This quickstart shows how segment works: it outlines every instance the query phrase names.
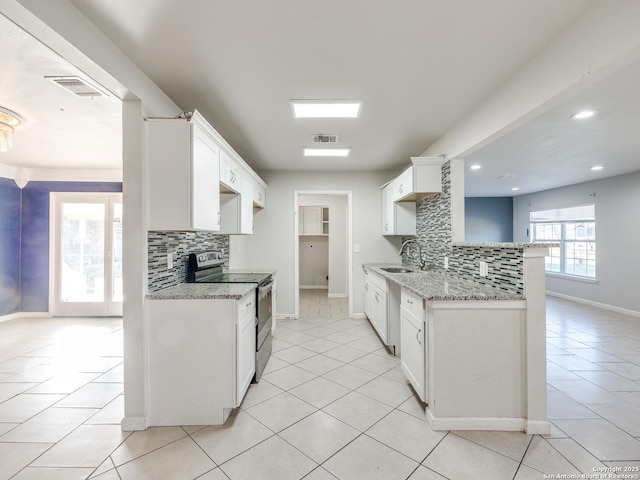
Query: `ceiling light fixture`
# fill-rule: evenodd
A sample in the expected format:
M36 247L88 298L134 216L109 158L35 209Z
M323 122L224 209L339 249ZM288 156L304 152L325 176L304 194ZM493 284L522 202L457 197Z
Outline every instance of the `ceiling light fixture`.
M482 168L482 166L477 164L474 164L469 167L470 170L478 170Z
M349 155L351 148L307 148L305 147L303 151L304 155L308 157L311 156L339 157L346 157Z
M292 111L295 118L355 118L359 117L361 105L360 101L336 100L291 100Z
M586 110L579 112L575 113L570 117L573 119L585 119L590 118L594 116L596 112L591 110Z
M23 123L23 118L16 113L3 107L0 107L0 152L5 152L12 148L12 137L14 132L14 128Z
M600 165L595 165L590 168L590 170L595 171L603 170L604 166Z
M519 189L519 187L512 187L511 190L514 191L518 191Z

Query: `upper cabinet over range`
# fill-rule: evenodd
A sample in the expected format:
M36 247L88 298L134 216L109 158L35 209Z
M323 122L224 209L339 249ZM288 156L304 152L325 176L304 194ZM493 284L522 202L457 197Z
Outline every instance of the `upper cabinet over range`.
M190 118L151 118L146 121L147 131L147 151L149 188L149 230L200 230L234 234L249 234L253 232L253 207L262 208L266 205L266 185L197 110Z

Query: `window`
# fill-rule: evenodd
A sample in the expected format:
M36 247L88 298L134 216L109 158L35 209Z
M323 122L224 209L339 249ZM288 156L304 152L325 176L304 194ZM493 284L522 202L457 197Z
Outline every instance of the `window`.
M533 212L530 213L531 232L531 241L538 243L559 243L560 247L550 247L550 254L545 261L546 272L562 274L579 277L596 278L595 205L582 206Z

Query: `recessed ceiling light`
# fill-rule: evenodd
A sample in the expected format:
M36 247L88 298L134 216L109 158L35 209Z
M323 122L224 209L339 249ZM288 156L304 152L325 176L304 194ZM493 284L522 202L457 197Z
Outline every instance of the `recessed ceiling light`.
M594 166L593 165L590 169L590 170L595 171L603 170L604 166L598 165Z
M519 189L519 187L512 187L511 190L514 191L518 191Z
M573 119L584 119L589 118L594 116L596 112L591 110L586 110L579 112L575 113L570 117Z
M304 156L314 156L337 157L346 157L349 155L351 148L308 148L304 147Z
M357 101L339 100L291 100L293 114L295 118L357 118L360 112L361 102Z
M477 164L474 164L469 167L470 170L478 170L482 168L482 166Z

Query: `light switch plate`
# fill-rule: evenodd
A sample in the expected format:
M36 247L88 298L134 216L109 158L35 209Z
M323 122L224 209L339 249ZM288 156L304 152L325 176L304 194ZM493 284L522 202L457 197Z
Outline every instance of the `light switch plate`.
M360 252L360 248L359 244L354 244L354 245L353 249L354 253L358 253Z

